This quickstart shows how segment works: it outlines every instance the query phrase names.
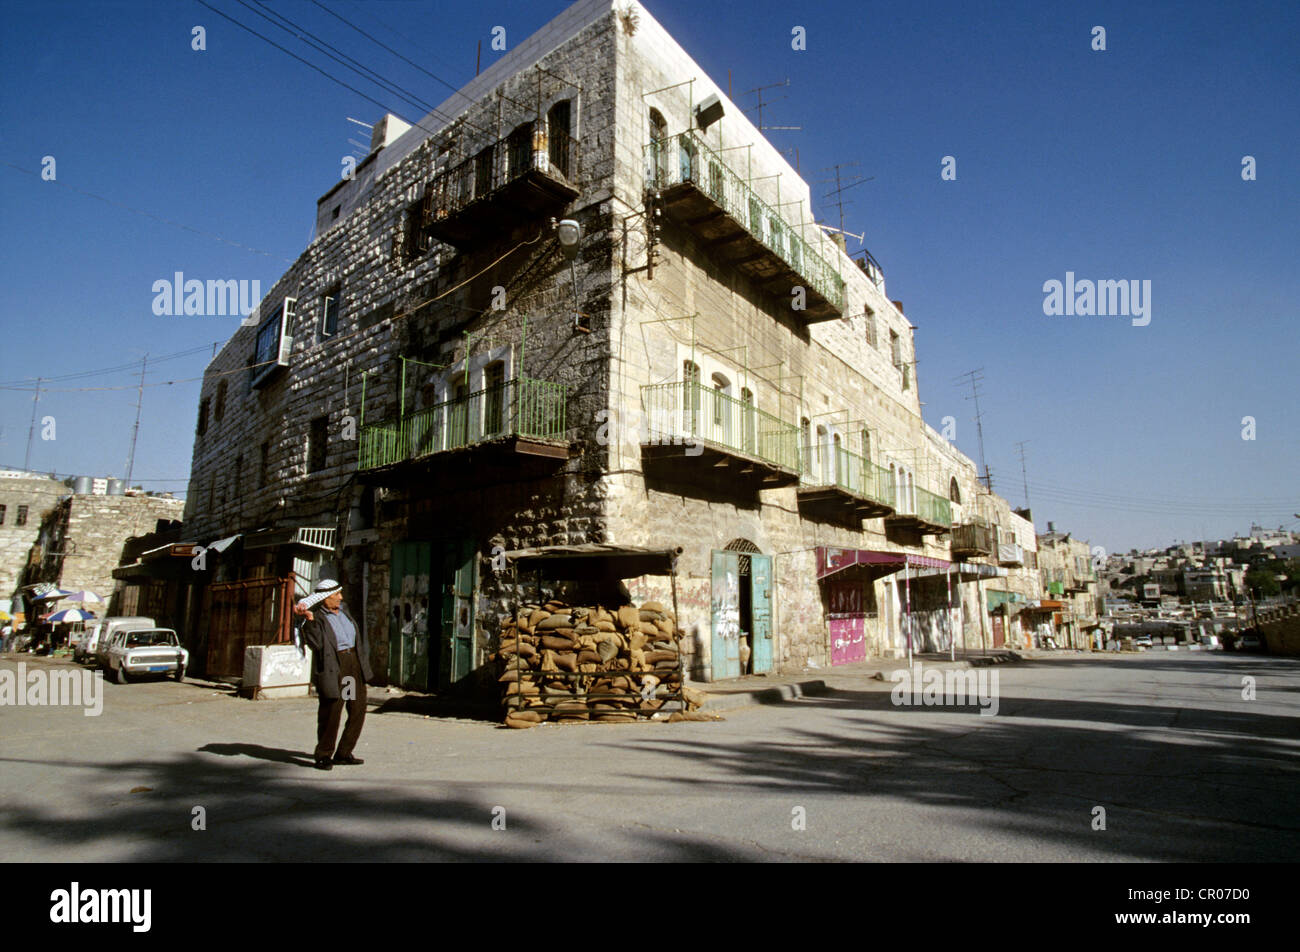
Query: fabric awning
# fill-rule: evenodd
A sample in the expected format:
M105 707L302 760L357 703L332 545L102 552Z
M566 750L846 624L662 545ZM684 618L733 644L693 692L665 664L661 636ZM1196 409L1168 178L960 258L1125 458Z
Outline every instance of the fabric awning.
M912 578L942 577L951 571L959 581L973 581L985 578L1007 577L1007 570L987 564L945 560L912 553L825 547L816 547L818 581L855 568L874 577L901 571L905 566L914 569Z

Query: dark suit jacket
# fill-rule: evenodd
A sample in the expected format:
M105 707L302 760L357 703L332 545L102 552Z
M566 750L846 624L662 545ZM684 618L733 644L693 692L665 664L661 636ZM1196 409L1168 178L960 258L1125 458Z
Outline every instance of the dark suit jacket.
M304 641L313 651L312 678L319 697L337 700L340 696L340 668L337 644L333 630L326 618L329 613L319 604L312 609L313 618L303 623L301 633ZM355 620L345 606L341 604L339 611L352 622L357 632L354 650L366 683L371 683L373 676L369 659L369 645L360 625Z

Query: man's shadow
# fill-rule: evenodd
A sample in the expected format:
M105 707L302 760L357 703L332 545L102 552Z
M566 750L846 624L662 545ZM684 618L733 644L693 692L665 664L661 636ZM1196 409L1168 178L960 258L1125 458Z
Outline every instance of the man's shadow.
M307 767L314 767L314 758L307 752L265 747L261 745L244 743L211 743L198 748L198 752L212 753L221 756L245 756L268 761Z

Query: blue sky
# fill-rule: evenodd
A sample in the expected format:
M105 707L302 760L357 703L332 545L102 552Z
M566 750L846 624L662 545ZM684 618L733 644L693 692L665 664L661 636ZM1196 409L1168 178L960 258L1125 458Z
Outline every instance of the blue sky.
M646 6L718 82L741 91L786 80L764 121L803 129L768 133L815 180L840 161L870 180L847 193L846 229L861 232L916 329L919 386L926 419L939 430L953 416L958 447L978 460L972 409L958 375L982 367L985 452L998 491L1019 506L1025 501L1016 442L1025 441L1030 500L1040 532L1047 522L1114 551L1245 531L1252 522L1300 527L1300 426L1297 411L1297 253L1300 249L1300 7L1293 3L749 3L734 6L651 0ZM309 242L316 199L336 182L355 118L372 123L382 110L192 1L5 4L0 50L0 217L0 316L5 344L0 394L0 466L24 464L35 378L120 367L115 372L49 383L38 410L56 419L56 440L33 440L32 469L122 476L130 443L140 357L190 353L149 366L134 473L147 488L185 490L202 368L238 319L154 316L152 283L173 274L272 282ZM561 2L440 4L411 0L328 0L325 5L455 86L472 77L478 40L488 65L492 27L503 25L513 46L566 6ZM1127 317L1044 315L1044 281L1081 278L1150 280L1151 324L1136 328ZM307 0L277 0L269 5L426 101L441 103L449 89L385 52ZM208 1L413 120L422 111L335 66L233 0ZM807 50L791 50L792 27L806 27ZM1242 181L1242 156L1255 156L1257 180ZM206 51L191 50L193 26L206 27ZM56 182L38 176L45 155L56 159ZM941 181L941 160L956 158L956 180ZM1095 25L1106 28L1106 51L1091 49ZM1243 439L1243 417L1255 418L1254 440Z

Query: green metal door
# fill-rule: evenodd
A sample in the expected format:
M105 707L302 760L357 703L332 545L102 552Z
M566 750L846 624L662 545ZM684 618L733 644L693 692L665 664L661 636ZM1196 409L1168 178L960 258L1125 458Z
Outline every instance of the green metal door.
M772 605L772 558L768 555L750 554L751 570L750 580L752 587L751 607L753 636L753 648L752 669L755 674L770 671L773 663Z
M712 554L711 599L711 664L713 680L740 676L741 672L739 648L739 613L740 609L739 588L739 552L714 549Z
M390 568L389 647L389 682L407 689L427 691L430 683L430 619L435 614L431 603L430 576L433 547L429 542L405 541L393 544Z
M471 540L463 540L445 545L443 552L443 595L441 602L443 676L438 684L445 688L458 683L468 677L473 665L476 584L477 580L477 555Z

